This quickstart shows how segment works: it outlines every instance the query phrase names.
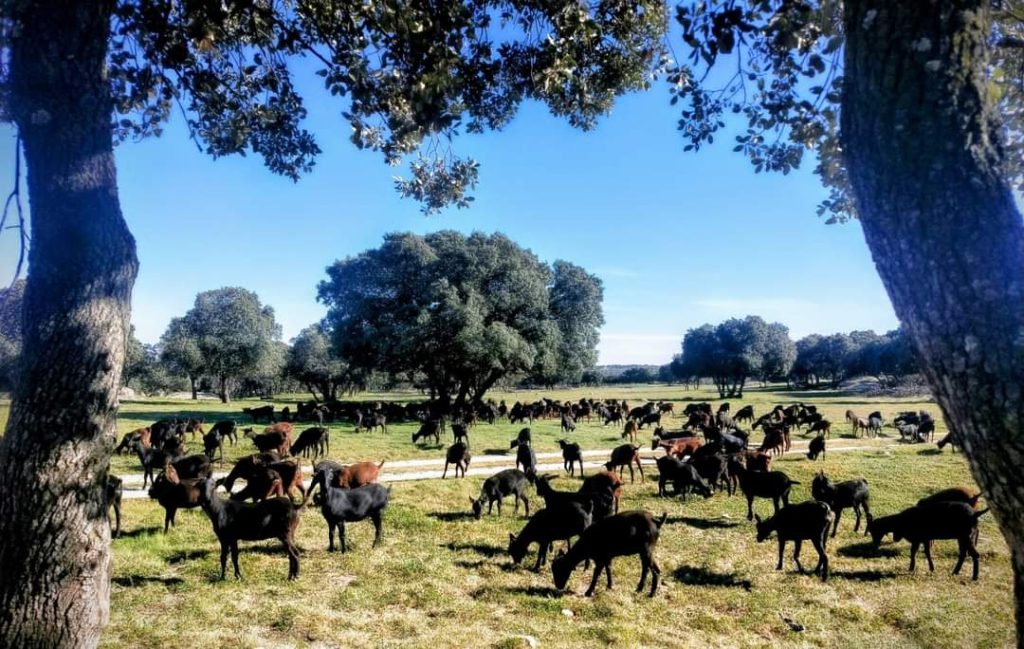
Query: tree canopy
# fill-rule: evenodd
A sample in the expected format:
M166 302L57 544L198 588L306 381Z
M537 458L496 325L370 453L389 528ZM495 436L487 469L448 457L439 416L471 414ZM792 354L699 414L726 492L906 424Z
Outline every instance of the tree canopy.
M325 321L342 356L355 367L419 381L443 403L479 400L498 381L507 377L530 377L540 381L581 375L596 359L597 328L602 321L600 281L577 267L562 262L555 270L501 234L461 234L449 230L423 236L407 233L386 235L382 246L338 262L327 269L328 279L320 283L317 297L329 307Z
M688 379L694 376L711 378L722 398L742 396L743 387L749 377L756 377L766 381L786 377L796 355L793 343L789 337L788 328L779 323L768 323L758 316L748 316L743 319L729 319L715 326L709 324L687 331L683 340L681 357L673 362L678 377Z
M286 355L285 373L305 386L315 400L329 401L337 398L338 392L351 386L355 378L355 371L336 353L329 336L322 324L318 323L303 329L292 342Z
M215 377L219 384L219 395L224 403L230 399L232 381L244 376L265 376L277 374L283 362L283 352L277 345L281 336L280 326L275 321L273 308L262 305L256 293L237 287L227 287L198 294L193 308L182 317L172 320L163 337L163 358L194 381L201 373Z

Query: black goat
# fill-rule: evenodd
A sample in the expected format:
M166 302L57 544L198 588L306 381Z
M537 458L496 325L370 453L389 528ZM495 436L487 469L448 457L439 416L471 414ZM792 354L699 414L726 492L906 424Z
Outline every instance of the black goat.
M695 493L707 498L713 494L709 484L703 479L691 463L682 461L675 457L667 455L657 459L657 464L659 472L658 495L663 496L668 495L665 487L668 481L673 481L673 495Z
M583 462L581 449L578 443L570 442L563 440L559 440L558 443L562 451L564 469L573 477L575 474L575 463L579 464L581 477L584 475Z
M834 525L831 536L835 538L843 509L852 508L856 515L854 532L858 532L861 522L861 509L863 509L866 520L865 535L872 520L869 503L869 488L867 480L863 478L836 483L831 482L825 473L821 472L813 478L811 490L813 498L818 501L826 503L835 514Z
M977 581L979 574L979 554L975 546L977 535L978 520L988 509L977 511L970 505L964 502L936 501L907 509L897 514L874 519L868 526L875 546L880 544L885 535L892 533L895 543L906 538L911 544L910 564L909 571L914 572L917 552L922 545L930 570L934 572L934 564L931 555L931 540L954 539L958 541L960 555L952 573L958 575L967 555L971 556L973 564L972 579Z
M521 443L517 446L516 453L516 468L520 468L532 481L536 473L537 460L531 445Z
M514 564L519 564L533 543L538 543L537 561L533 569L537 573L545 562L550 545L557 540L568 540L582 534L592 522L592 503L583 504L573 502L543 509L535 513L518 535L511 534L508 550Z
M440 445L440 434L442 426L442 420L436 419L433 419L423 422L417 432L413 433L412 438L412 443L416 443L420 438L425 440L429 437L433 437L436 445Z
M808 447L807 458L810 460L816 460L819 454L824 459L826 448L826 440L824 436L820 435L811 440Z
M163 473L157 476L148 493L150 498L156 500L165 510L165 521L164 534L168 532L169 527L175 524L176 510L181 509L192 509L200 506L202 485L205 479L180 479L177 472L172 465L168 465Z
M201 483L200 502L204 511L210 519L221 546L221 579L225 578L227 555L230 550L236 579L242 579L238 561L238 541L243 540L260 540L276 538L282 541L289 558L289 580L297 578L299 573L299 554L294 540L295 532L300 520L300 514L306 503L297 506L288 498L277 497L252 504L222 499L215 493L216 485L212 479L208 478Z
M112 536L116 538L120 537L121 531L121 507L123 492L123 482L121 478L113 475L108 475L105 490L105 497L107 505L108 519L108 523L110 523L109 509L113 507L116 519L116 527L112 531ZM115 527L112 523L110 527Z
M375 483L349 489L332 486L330 470L321 470L315 474L310 490L317 486L322 490L318 499L322 514L328 525L329 537L329 553L334 551L334 532L337 527L342 554L347 552L345 523L362 521L368 518L373 522L375 529L373 548L378 546L382 536L382 514L389 502L391 489Z
M509 495L514 496L514 512L517 516L520 499L524 503L526 516L529 516L529 503L526 493L529 482L527 475L516 469L505 469L486 479L481 487L481 495L476 499L470 498L474 517L479 520L482 516L484 504L487 504L487 514L491 513L495 501L498 508L498 515L501 516L502 500Z
M618 556L639 555L641 562L641 578L636 590L642 592L649 571L653 577L649 596L653 597L659 584L660 568L654 558L654 550L658 540L661 528L667 518L667 512L657 521L648 511L627 511L597 521L585 529L576 544L565 554L559 556L551 563L555 588L564 589L575 567L585 560L593 560L595 564L594 572L586 596L592 596L601 572L605 572L608 588L612 588L611 561Z
M296 440L291 446L290 453L294 456L300 456L307 457L311 455L314 461L321 456L326 456L329 452L329 429L325 427L317 426L302 431Z
M820 559L813 573L821 575L822 581L828 581L829 562L826 550L828 531L834 515L826 503L809 501L801 503L787 506L776 512L774 516L766 520L756 517L757 541L762 542L768 538L774 530L778 536L778 557L777 570L783 570L783 564L785 543L791 539L794 543L794 560L800 573L805 573L798 559L803 540L811 540Z
M463 478L467 471L471 458L468 448L465 443L459 442L452 445L447 449L444 469L442 478L445 478L449 464L455 464L455 478L459 477L459 472L461 468Z
M532 440L530 428L524 428L519 431L516 438L510 444L510 449L523 445L532 445Z
M779 512L780 504L788 505L789 493L792 486L800 483L792 480L784 473L780 471L753 471L741 465L737 465L733 467L739 480L740 489L748 501L748 520L753 520L754 516L752 505L756 497L772 499L775 513Z

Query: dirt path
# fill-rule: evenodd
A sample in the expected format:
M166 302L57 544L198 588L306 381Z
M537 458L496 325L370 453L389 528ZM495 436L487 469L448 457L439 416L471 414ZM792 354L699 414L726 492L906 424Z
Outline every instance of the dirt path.
M380 480L384 483L440 479L444 468L444 457L427 459L386 461ZM499 470L515 467L515 455L506 455L489 454L473 456L467 476L488 476ZM142 487L143 474L127 474L120 476L124 482L124 499L136 499L149 497ZM539 472L563 471L561 452L542 452L536 454ZM583 450L585 472L592 472L602 468L612 449ZM868 450L875 451L896 448L897 444L887 443L879 445L874 444L828 447L827 452L848 452ZM641 457L644 467L654 469L655 458L662 456L660 451L651 451L648 447L641 450ZM808 441L794 440L793 445L787 456L805 454ZM303 463L304 472L309 476L312 472L312 465ZM227 471L214 471L214 478L227 476ZM449 467L449 473L453 472L453 467ZM307 478L307 487L311 481Z

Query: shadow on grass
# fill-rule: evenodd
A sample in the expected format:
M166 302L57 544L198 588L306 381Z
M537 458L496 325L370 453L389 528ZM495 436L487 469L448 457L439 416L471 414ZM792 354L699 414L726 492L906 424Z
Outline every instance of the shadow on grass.
M508 455L508 449L500 449L490 448L488 449L484 449L482 452L483 455L496 455L503 456Z
M718 573L703 567L680 566L673 571L672 575L675 580L688 585L741 588L747 591L752 590L752 582L748 579L739 579L735 573Z
M926 448L917 452L918 455L927 456L934 456L943 454L943 449L935 448Z
M494 587L486 586L471 593L471 597L477 597L488 594L517 595L523 595L539 597L552 598L560 597L564 594L563 591L551 587L537 586L514 586Z
M460 551L465 550L474 552L482 556L490 558L501 556L506 554L506 548L480 543L466 543L450 542L440 546L452 551Z
M148 584L154 583L158 583L168 587L177 586L183 584L184 580L179 577L171 577L140 575L135 574L111 578L111 582L122 587L133 588L142 587Z
M832 571L829 578L834 578L867 582L877 582L886 579L896 578L900 573L892 571L872 570L838 571Z
M167 562L172 565L205 558L209 556L211 552L205 549L203 550L183 551L175 552L167 557Z
M900 554L899 550L893 547L883 547L875 548L871 542L863 542L842 547L837 550L837 554L844 557L863 558L889 558L898 556Z
M669 523L682 523L691 527L703 530L714 529L727 529L737 527L742 523L733 520L715 519L704 519L684 516L680 517L670 516L666 522Z
M431 512L427 514L430 517L443 522L454 522L475 520L474 515L470 512L461 511L463 512Z
M162 527L156 526L150 526L148 527L142 527L129 530L123 530L118 538L118 539L133 538L144 536L148 536L159 533L162 529Z

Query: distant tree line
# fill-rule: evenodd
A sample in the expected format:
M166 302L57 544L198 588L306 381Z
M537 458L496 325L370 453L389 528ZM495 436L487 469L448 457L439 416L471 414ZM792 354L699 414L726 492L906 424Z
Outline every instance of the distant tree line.
M326 318L305 328L288 344L284 343L272 308L263 304L254 292L234 286L199 293L191 310L172 320L156 345L142 344L131 329L122 376L123 384L146 393L189 392L195 400L200 391L214 391L224 403L237 396L266 396L283 391L306 391L317 401L330 401L347 392L368 389L416 388L446 404L477 402L492 387L523 385L549 387L558 384L599 384L602 378L595 369L599 328L603 324L601 280L580 267L560 259L549 265L503 235L443 231L423 236L408 233L388 234L380 247L334 263L319 286L319 300L329 307ZM0 389L11 389L20 343L20 307L24 281L0 293ZM647 375L631 377L634 382L647 379Z
M747 381L781 382L802 387L835 388L848 378L865 376L875 378L882 387L896 387L919 370L907 336L900 328L881 335L869 330L827 335L812 334L794 342L785 326L779 323L769 323L756 315L740 319L729 319L717 325L707 324L687 331L682 342L682 351L658 371L656 380L681 382L686 385L696 385L703 379L711 380L722 398L741 396Z

